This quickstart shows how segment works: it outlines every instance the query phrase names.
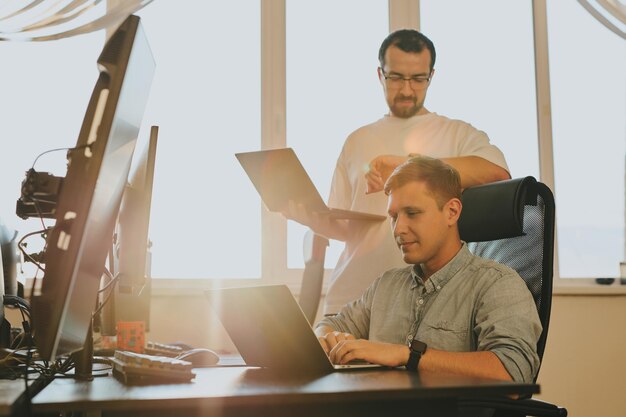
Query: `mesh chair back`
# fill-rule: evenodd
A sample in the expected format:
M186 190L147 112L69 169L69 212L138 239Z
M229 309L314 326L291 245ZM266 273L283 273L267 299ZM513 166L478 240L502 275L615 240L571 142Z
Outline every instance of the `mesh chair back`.
M513 268L524 279L535 301L543 329L537 346L538 356L542 358L546 342L551 308L554 248L554 201L552 193L548 187L531 177L526 177L467 189L463 195L463 209L459 225L462 239L466 241L471 252L478 256L494 260ZM501 237L503 229L509 230L506 237Z

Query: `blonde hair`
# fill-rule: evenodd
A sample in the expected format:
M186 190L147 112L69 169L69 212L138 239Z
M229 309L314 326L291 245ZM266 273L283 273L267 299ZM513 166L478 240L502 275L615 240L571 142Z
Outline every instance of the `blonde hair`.
M460 177L458 171L454 168L438 159L420 155L410 159L396 168L386 182L384 188L385 195L390 195L392 191L410 182L424 182L437 202L439 209L442 209L445 204L452 198L461 198L461 192Z

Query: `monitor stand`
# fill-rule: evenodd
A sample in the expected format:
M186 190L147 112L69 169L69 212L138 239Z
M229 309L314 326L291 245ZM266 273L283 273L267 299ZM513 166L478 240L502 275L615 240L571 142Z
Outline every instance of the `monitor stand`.
M91 319L85 342L82 349L71 354L75 365L75 378L80 380L89 381L93 380L93 329L93 319Z
M0 310L0 347L9 347L10 339L10 325L5 318L4 309L4 296L5 292L4 283L4 272L2 254L2 248L0 244Z

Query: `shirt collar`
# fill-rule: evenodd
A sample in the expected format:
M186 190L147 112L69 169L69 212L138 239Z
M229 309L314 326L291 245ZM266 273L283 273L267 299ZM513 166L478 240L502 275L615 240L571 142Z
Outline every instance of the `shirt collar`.
M472 256L465 242L462 242L462 245L460 249L457 253L446 265L436 272L424 283L423 278L424 274L420 264L414 265L411 269L411 275L413 279L412 289L418 286L424 286L427 292L439 290L454 276L468 263Z

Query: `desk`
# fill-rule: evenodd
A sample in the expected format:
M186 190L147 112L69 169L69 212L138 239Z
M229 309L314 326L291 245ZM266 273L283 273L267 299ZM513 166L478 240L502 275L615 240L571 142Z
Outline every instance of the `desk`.
M7 416L11 414L15 403L17 402L24 392L25 385L23 379L11 380L0 379L0 416Z
M24 413L25 401L25 383L23 378L14 380L4 379L0 379L0 416L20 415ZM44 386L45 383L43 378L35 377L31 375L28 382L29 386L29 391L32 395Z
M126 386L112 377L97 378L90 382L82 382L66 379L59 379L52 382L33 399L33 411L38 413L68 411L121 416L157 415L178 416L296 416L397 415L408 411L414 416L456 416L456 399L460 397L495 396L510 394L532 394L540 391L536 384L520 384L444 375L410 373L400 369L353 370L308 377L290 377L280 376L265 369L242 367L216 367L195 370L197 376L192 383L143 386Z

